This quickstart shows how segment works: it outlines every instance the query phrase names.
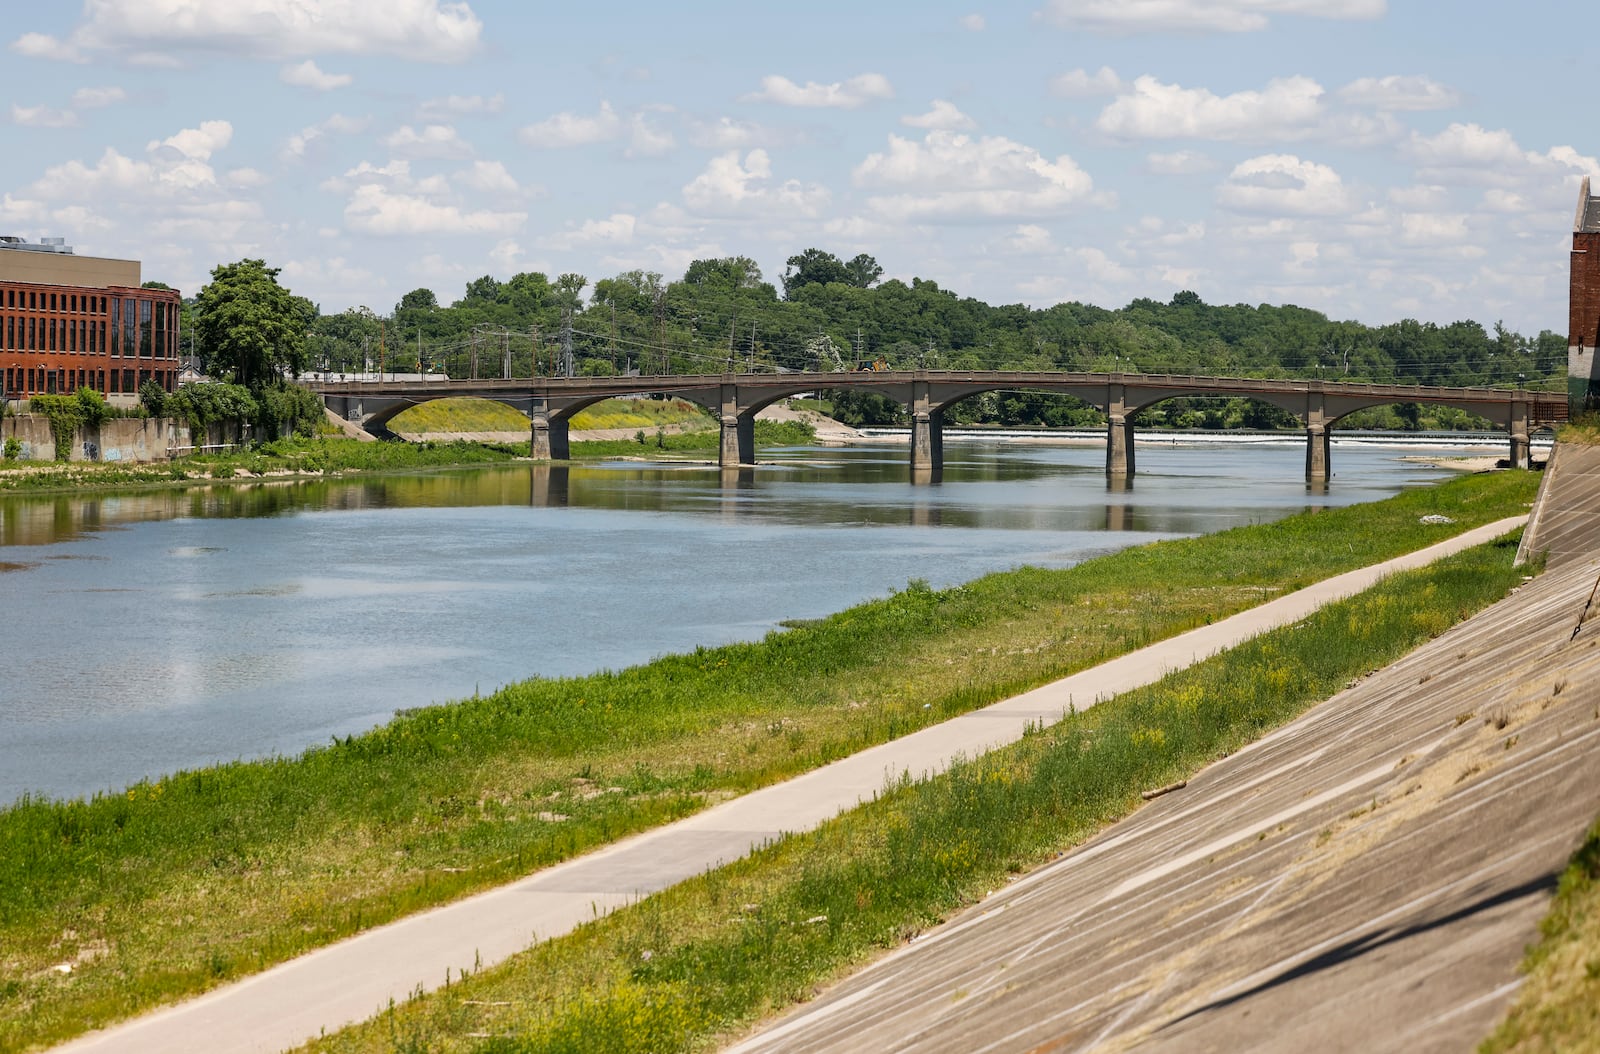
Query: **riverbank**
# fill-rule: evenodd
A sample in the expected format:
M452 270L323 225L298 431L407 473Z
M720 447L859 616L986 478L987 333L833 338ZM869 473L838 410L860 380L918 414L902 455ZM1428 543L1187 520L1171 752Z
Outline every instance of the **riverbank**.
M708 649L620 672L560 681L532 681L451 706L432 707L297 759L221 766L78 803L24 802L0 815L0 938L11 953L0 980L19 994L0 1030L0 1049L22 1049L23 1036L60 1037L247 973L349 933L514 876L1067 673L1350 567L1365 565L1454 531L1522 510L1536 482L1527 473L1467 477L1383 502L1123 552L1064 572L1018 571L941 592L916 588L754 644Z

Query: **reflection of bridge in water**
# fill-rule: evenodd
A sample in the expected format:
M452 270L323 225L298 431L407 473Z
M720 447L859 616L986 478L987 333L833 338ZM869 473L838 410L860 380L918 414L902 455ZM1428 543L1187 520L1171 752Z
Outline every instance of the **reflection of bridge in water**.
M989 391L1018 390L1071 396L1101 411L1108 418L1106 472L1113 480L1132 478L1135 466L1133 418L1142 409L1173 398L1250 398L1282 409L1297 418L1306 437L1306 479L1324 483L1330 475L1329 439L1333 423L1357 410L1398 403L1450 405L1489 420L1508 434L1511 465L1529 466L1529 432L1567 419L1566 393L1489 388L1459 388L1304 380L1095 373L919 370L913 371L552 378L505 380L312 381L308 384L332 410L370 430L383 431L386 422L407 408L441 398L476 397L511 405L531 417L532 456L539 459L566 460L570 417L606 398L635 395L670 395L700 405L718 416L721 429L719 461L725 469L754 463L754 415L778 400L808 392L847 389L877 393L905 405L912 422L910 459L913 478L927 478L941 469L944 415L957 401Z

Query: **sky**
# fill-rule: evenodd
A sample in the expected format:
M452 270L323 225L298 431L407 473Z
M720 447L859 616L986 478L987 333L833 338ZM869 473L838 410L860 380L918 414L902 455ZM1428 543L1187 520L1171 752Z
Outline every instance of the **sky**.
M749 255L776 285L788 258L808 248L876 257L887 278L925 278L966 297L1044 307L1070 299L1110 307L1190 289L1210 303L1291 303L1374 325L1400 320L1502 322L1523 334L1566 329L1568 251L1580 177L1600 177L1590 6L1566 0L1076 0L762 3L728 2L561 4L510 0L86 0L80 4L1 0L0 234L63 238L81 254L142 259L144 276L195 293L219 264L259 257L326 313L363 305L386 314L406 291L427 287L449 304L478 276L575 272L593 280L640 268L676 280L694 258Z

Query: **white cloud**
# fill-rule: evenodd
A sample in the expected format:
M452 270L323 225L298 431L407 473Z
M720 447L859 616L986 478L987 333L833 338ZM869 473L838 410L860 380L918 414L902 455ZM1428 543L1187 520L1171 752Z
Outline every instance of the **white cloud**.
M370 125L370 118L363 117L355 118L336 113L322 122L307 127L289 138L285 143L284 154L291 158L302 158L321 139L332 136L349 136L364 133Z
M27 107L12 103L10 110L10 117L13 124L26 127L57 128L73 127L78 124L77 114L69 110L59 110L43 105Z
M472 167L456 173L454 178L458 184L480 192L507 196L519 194L522 189L502 162L477 160L473 163Z
M1028 217L1056 214L1091 197L1093 180L1066 154L1051 161L1032 148L1003 137L972 137L945 131L932 131L920 142L890 134L888 150L869 155L852 173L857 186L897 191L869 199L875 211L889 219L958 221L985 218Z
M830 201L827 189L817 184L802 184L796 180L777 182L773 180L770 159L765 150L753 149L741 160L738 151L730 151L711 159L705 170L683 188L683 200L694 212L711 216L762 214L815 217Z
M614 140L622 133L623 121L607 101L602 101L598 113L591 117L563 112L521 129L519 136L526 145L538 148L562 148L594 144Z
M962 28L972 32L982 32L987 26L985 16L978 13L972 13L960 17L957 22Z
M1109 66L1103 66L1093 74L1082 68L1069 71L1051 79L1051 90L1056 96L1076 98L1119 94L1127 88L1125 83Z
M1236 166L1218 190L1218 201L1225 207L1237 212L1271 216L1331 216L1349 213L1355 206L1354 198L1333 168L1291 155L1274 154L1252 158Z
M608 101L602 101L595 115L582 115L569 112L562 112L520 130L519 137L525 145L537 148L557 149L626 140L624 154L628 157L655 157L669 152L677 146L673 134L651 123L642 111L625 118L615 110ZM653 110L670 110L670 107L649 107Z
M471 145L462 139L451 125L429 124L419 130L409 125L403 125L384 138L383 143L397 157L454 159L470 156L473 152Z
M688 125L688 140L692 146L708 150L732 150L750 147L797 146L806 142L805 134L729 117L718 117L717 120L689 120Z
M242 167L230 170L224 175L225 182L230 186L240 188L252 188L267 184L271 180L265 174L255 169L247 167Z
M846 81L827 84L808 82L802 86L780 75L770 75L763 78L761 91L744 96L745 101L770 102L791 107L857 109L874 100L892 99L894 95L890 82L882 74L864 73Z
M99 232L107 239L101 252L135 252L173 267L189 267L187 256L199 245L208 255L234 252L252 243L247 233L259 229L263 213L258 203L230 197L208 162L213 151L224 149L233 134L229 122L206 122L198 128L184 129L165 139L150 141L144 158L131 158L110 147L94 163L72 160L50 167L16 199L6 197L4 213L32 213L36 222L51 221L81 232ZM137 244L142 235L129 232L126 216L139 215L137 230L160 229L164 236L155 243ZM79 236L80 246L90 239Z
M293 86L303 87L318 91L327 91L353 84L354 76L347 74L334 74L325 72L318 67L314 60L307 59L296 65L287 65L281 68L279 74L280 80Z
M378 182L357 186L343 212L347 226L355 232L379 235L455 235L484 233L507 234L521 226L526 219L526 213L517 211L498 212L490 210L467 211L452 203L440 202L424 195L396 192Z
M629 157L654 157L664 155L675 148L676 142L672 134L649 123L642 114L635 114L629 124L628 145L624 153Z
M345 193L358 186L375 184L397 191L435 197L449 196L450 190L449 182L444 176L436 174L419 179L413 178L410 162L402 159L392 159L381 167L364 160L341 176L331 177L320 184L320 189L332 192Z
M1264 30L1273 16L1290 15L1340 19L1376 19L1386 14L1386 0L1050 0L1038 14L1045 20L1061 27L1111 33L1244 32Z
M1349 104L1366 106L1385 111L1420 111L1445 109L1457 106L1461 102L1459 93L1424 76L1407 76L1393 75L1380 78L1361 78L1338 90L1338 97Z
M93 109L112 105L126 100L126 92L121 87L105 87L103 88L82 88L75 91L71 99L73 106L80 109Z
M1408 213L1401 216L1401 233L1404 241L1411 244L1456 246L1468 242L1469 235L1465 216L1457 214L1419 213Z
M1118 97L1103 110L1096 122L1097 130L1121 139L1160 138L1194 138L1218 140L1256 140L1304 134L1321 116L1322 87L1311 79L1299 76L1271 81L1264 91L1244 91L1220 97L1203 88L1190 89L1162 83L1152 76L1141 76L1135 80L1132 92Z
M527 254L515 240L507 238L500 241L491 249L488 255L499 273L510 274L516 271L518 261Z
M951 103L941 99L935 99L929 112L921 115L910 115L901 117L901 123L908 126L928 130L962 130L974 128L977 123Z
M1146 160L1151 171L1163 175L1187 175L1198 174L1214 170L1217 166L1217 162L1207 155L1193 151L1179 151L1167 153L1148 153Z
M184 129L163 141L152 141L147 146L147 150L154 151L161 147L171 148L183 156L203 161L209 159L213 153L226 147L232 139L233 127L229 121L216 120L203 122L198 128Z
M426 122L438 122L464 116L498 113L504 109L505 96L498 93L492 96L473 95L469 96L452 95L426 100L417 109L417 117Z
M568 250L582 246L603 245L610 246L625 245L633 242L638 225L637 216L625 213L615 213L605 220L587 220L579 226L547 237L541 242L544 246L560 250Z
M1434 182L1509 184L1531 180L1549 183L1577 175L1600 175L1600 162L1565 145L1553 147L1543 154L1523 149L1508 130L1486 130L1476 123L1454 123L1432 137L1413 134L1407 150L1423 175Z
M13 50L28 56L85 62L91 54L107 54L135 61L172 63L175 53L238 55L275 59L327 53L382 54L420 61L451 62L463 60L477 50L483 25L466 3L435 0L239 0L227 3L198 3L193 0L92 0L85 4L84 17L64 39L29 32L12 43Z
M1056 247L1051 233L1044 227L1032 224L1016 226L1005 240L1005 247L1011 252L1028 255L1040 255L1055 251Z

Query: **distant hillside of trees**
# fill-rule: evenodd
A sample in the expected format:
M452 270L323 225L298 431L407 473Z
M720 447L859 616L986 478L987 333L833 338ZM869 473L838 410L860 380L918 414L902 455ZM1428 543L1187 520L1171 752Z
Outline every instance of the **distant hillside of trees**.
M1073 301L1038 310L1020 304L991 305L922 279L880 281L882 268L865 253L847 261L815 248L790 258L777 287L746 256L695 260L675 282L639 269L589 283L581 274L520 273L503 282L487 276L469 282L462 297L445 306L428 288L408 292L387 316L363 308L311 318L305 351L309 368L338 371L444 369L454 376L500 377L560 373L569 350L576 371L583 374L845 369L880 359L893 368L1078 370L1247 376L1285 376L1440 385L1555 386L1565 372L1566 338L1547 329L1532 337L1466 320L1440 325L1409 320L1373 327L1292 305L1212 305L1185 289L1164 302L1143 297L1114 310ZM1069 398L997 393L960 404L956 419L1013 424L1087 424L1094 415ZM1145 411L1150 423L1229 426L1282 424L1269 408L1188 400ZM838 416L864 422L895 421L898 408L865 394L837 401ZM1371 416L1370 424L1417 428L1423 420L1404 407ZM1468 422L1447 412L1425 423L1452 428Z

